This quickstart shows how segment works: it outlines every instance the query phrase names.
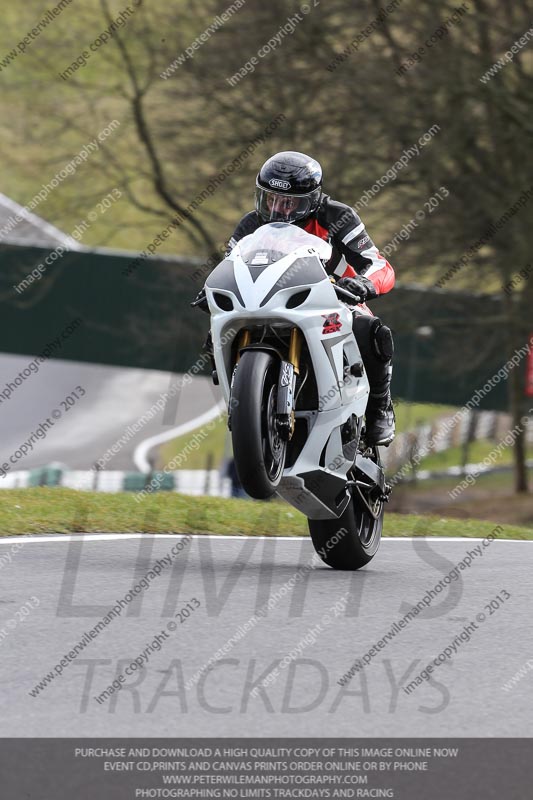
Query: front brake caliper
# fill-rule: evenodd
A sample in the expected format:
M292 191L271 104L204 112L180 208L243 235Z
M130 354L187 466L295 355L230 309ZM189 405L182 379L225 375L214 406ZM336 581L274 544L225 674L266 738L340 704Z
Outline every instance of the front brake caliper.
M282 361L281 363L278 384L276 416L276 427L281 438L287 442L291 439L294 428L294 395L295 373L293 364L287 361Z

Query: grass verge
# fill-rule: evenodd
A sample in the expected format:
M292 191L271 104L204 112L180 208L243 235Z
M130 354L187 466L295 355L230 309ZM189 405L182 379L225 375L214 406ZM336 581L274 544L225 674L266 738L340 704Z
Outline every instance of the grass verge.
M135 502L133 494L125 493L109 494L82 492L68 489L42 488L3 490L0 512L0 536L30 533L121 532L183 533L187 532L279 536L307 536L306 520L301 514L283 502L258 502L208 497L194 497L171 493L159 493L140 503ZM384 535L397 537L414 536L444 536L483 537L494 530L496 523L474 519L460 520L450 518L389 513L385 518ZM533 529L503 524L504 531L498 533L498 538L519 539L533 539Z
M211 456L212 469L219 469L223 463L226 439L229 434L227 430L227 418L225 414L223 417L210 424L209 431L196 449L189 453L182 465L182 469L206 469ZM158 468L163 469L190 444L192 437L202 429L198 428L194 431L167 442L159 448Z
M500 466L513 464L513 447L506 447L498 451L499 442L488 440L478 440L471 443L468 448L467 463L480 463L486 458L490 457L489 465ZM459 445L440 452L431 454L421 460L417 469L442 470L461 464L463 459L463 449ZM533 447L529 446L526 449L526 459L533 459Z

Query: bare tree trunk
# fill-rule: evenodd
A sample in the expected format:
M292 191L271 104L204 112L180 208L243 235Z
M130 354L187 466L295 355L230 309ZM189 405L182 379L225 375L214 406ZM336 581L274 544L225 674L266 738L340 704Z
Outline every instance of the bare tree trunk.
M509 381L509 405L512 421L512 430L519 430L513 445L514 477L514 489L516 493L525 493L529 492L526 459L526 431L523 422L524 410L524 394L523 365L521 364L510 371ZM512 294L507 294L504 301L506 311L508 330L508 358L512 357L518 347L524 346L521 340L520 331L515 322L516 314L512 298Z
M514 487L516 493L525 493L529 492L526 459L526 431L522 421L523 419L523 401L521 376L518 369L512 371L510 390L510 401L512 413L513 427L519 426L519 432L515 440L513 451L514 461Z

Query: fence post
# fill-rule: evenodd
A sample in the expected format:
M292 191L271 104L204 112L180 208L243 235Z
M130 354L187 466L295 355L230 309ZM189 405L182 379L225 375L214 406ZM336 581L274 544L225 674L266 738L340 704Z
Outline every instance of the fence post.
M213 461L214 461L212 452L208 452L206 462L206 473L204 491L204 495L210 495L211 485L211 471L213 467Z

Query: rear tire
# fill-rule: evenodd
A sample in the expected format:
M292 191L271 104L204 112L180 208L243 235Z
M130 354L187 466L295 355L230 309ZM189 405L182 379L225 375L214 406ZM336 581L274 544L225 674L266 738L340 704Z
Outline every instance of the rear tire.
M233 410L231 416L231 429L235 464L240 481L247 494L256 499L268 499L274 494L283 474L287 448L287 443L280 438L275 426L275 416L277 404L277 390L279 374L279 361L269 353L257 350L243 352L236 370L232 390Z
M384 503L380 500L373 500L370 492L353 487L351 501L339 519L325 520L308 520L308 526L315 550L327 565L338 570L356 570L366 565L375 555L379 547L383 525ZM373 458L380 464L378 449L373 447ZM368 509L367 502L372 509L373 513Z

